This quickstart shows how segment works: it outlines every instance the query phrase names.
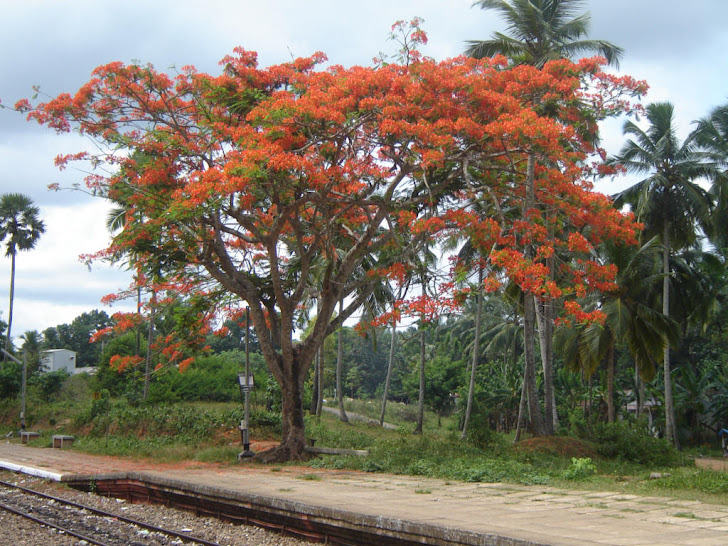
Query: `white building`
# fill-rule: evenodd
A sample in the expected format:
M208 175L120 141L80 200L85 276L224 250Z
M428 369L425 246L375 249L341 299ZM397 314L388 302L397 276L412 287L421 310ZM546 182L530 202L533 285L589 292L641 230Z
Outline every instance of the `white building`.
M43 351L41 355L41 364L44 370L48 372L52 372L60 370L65 370L70 374L74 374L76 371L76 353L73 351L62 349L51 350Z

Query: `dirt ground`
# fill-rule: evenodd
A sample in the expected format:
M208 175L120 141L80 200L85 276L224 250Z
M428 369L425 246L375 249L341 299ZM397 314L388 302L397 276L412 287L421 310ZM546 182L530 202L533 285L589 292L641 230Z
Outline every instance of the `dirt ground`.
M700 468L704 468L719 471L728 471L728 458L696 458L695 461L696 466Z

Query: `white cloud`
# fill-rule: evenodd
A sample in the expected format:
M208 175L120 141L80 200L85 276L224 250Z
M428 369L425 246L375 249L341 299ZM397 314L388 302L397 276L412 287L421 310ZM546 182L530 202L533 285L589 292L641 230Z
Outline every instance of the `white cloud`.
M105 224L107 204L100 200L87 200L86 203L61 207L55 206L41 207L40 215L44 222L46 230L35 249L17 254L16 265L15 298L13 318L13 335L17 336L28 330L40 330L63 323L68 323L84 311L103 308L100 301L103 296L129 285L131 279L128 272L103 264L95 264L90 270L78 257L83 254L92 254L108 246L109 236ZM10 258L0 259L0 286L9 287L10 271ZM3 320L7 321L8 298L0 304Z
M93 68L113 60L151 62L160 70L192 64L202 71L218 72L218 61L238 45L259 52L260 63L264 66L322 50L333 63L367 65L380 51L391 52L397 48L386 40L393 21L421 16L431 41L422 52L438 59L461 54L467 39L486 39L505 26L495 13L471 7L471 0L373 0L364 3L335 0L280 0L274 3L248 0L167 0L114 3L89 0L35 0L31 2L4 2L0 28L0 99L7 105L31 94L34 83L50 95L74 91L88 79ZM105 205L76 193L47 193L46 186L55 181L67 186L83 180L83 173L70 169L60 174L52 165L55 155L80 151L88 144L75 134L59 137L48 130L23 122L22 116L0 109L0 193L18 191L32 195L47 223L47 232L36 249L18 256L17 299L13 331L19 333L70 321L81 312L100 307L99 298L129 284L128 274L99 266L90 273L77 257L106 246ZM584 5L592 14L592 38L609 40L627 49L621 72L648 81L652 89L645 101L671 100L675 105L684 138L693 120L728 100L728 27L724 24L728 6L724 0L695 0L687 4L676 0L592 0ZM616 153L622 145L621 120L608 124L603 141L609 152ZM0 289L9 277L9 259L0 259ZM610 193L626 185L622 179L599 186ZM0 296L0 306L6 319L7 305Z

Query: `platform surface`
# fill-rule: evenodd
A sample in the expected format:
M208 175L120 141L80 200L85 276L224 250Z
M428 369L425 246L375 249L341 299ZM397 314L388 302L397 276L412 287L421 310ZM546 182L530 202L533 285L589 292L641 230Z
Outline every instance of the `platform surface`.
M270 467L247 463L215 464L200 463L164 464L122 458L90 455L71 450L30 447L15 441L0 442L0 468L37 475L61 481L78 476L101 477L105 475L132 472L154 479L188 484L191 490L203 487L275 498L338 511L405 521L411 524L432 525L484 535L483 544L491 543L494 537L530 544L577 545L728 545L728 506L660 497L648 497L608 492L560 490L549 486L523 486L508 484L462 483L426 478L345 471L318 470L306 467Z

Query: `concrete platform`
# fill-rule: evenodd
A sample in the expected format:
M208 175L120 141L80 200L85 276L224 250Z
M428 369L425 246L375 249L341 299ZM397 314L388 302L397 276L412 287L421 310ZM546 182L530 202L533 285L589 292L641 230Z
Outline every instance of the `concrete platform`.
M647 497L607 492L559 490L548 486L521 486L505 484L471 484L423 478L342 471L327 471L301 467L273 467L234 463L223 465L196 463L168 465L110 457L98 457L72 451L30 447L17 443L0 443L0 467L67 482L78 480L131 480L161 488L209 498L223 498L243 506L259 506L302 514L306 517L350 527L365 526L388 536L407 538L410 543L487 545L494 544L605 545L728 545L728 506L676 500L665 497Z

